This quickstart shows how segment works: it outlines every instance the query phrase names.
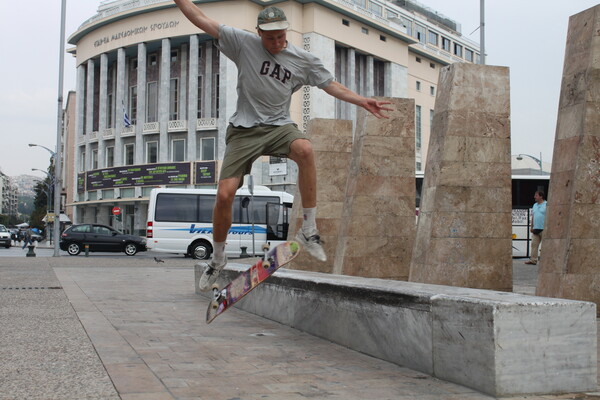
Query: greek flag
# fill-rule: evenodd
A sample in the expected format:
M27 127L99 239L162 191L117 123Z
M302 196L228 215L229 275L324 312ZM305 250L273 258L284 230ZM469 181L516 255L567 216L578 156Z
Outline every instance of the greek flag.
M126 128L131 126L131 122L127 113L125 109L125 107L123 103L122 104L123 108L124 120L124 125Z

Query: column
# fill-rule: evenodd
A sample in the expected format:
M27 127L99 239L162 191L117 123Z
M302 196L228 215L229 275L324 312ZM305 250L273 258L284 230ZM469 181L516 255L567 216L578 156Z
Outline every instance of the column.
M107 98L108 66L108 57L106 53L103 53L100 58L100 77L99 100L99 112L98 147L98 163L99 167L105 167L104 148L106 145L104 138L104 132L107 128L106 124L107 118Z
M509 96L509 68L456 63L440 70L439 84L421 199L421 204L410 274L410 281L455 286L508 291L512 291L512 232Z
M86 102L86 125L84 134L89 134L93 132L94 124L94 90L95 68L94 60L90 59L87 63L87 79ZM85 151L84 170L86 171L90 169L91 152L89 140L89 136L86 136L85 147Z
M144 155L143 128L146 121L147 106L146 95L147 89L146 91L147 79L146 75L147 67L147 52L145 43L138 44L137 61L137 105L136 138L136 146L135 150L136 158L136 164L145 164ZM136 188L136 193L137 196L141 195L141 188Z
M188 138L187 159L191 161L198 159L198 154L196 153L197 143L197 136L196 132L197 120L198 81L199 44L198 35L190 35L189 58L189 74L187 110L188 130Z
M537 295L595 302L600 306L600 207L600 90L600 48L599 44L600 20L600 5L572 16L569 21L565 58L555 140L545 228L543 232L542 249L539 265Z
M415 146L415 138L414 99L380 98L382 100L391 101L394 111L387 113L390 119L377 119L362 108L358 110L358 118L355 131L351 160L341 216L333 273L338 274L387 279L408 280L415 233L415 199L416 195L414 150Z
M170 58L171 44L169 39L163 39L162 44L160 65L159 100L159 114L158 119L160 124L159 153L159 162L167 162L170 160L169 155L169 136L168 132L169 110L170 103L169 101L170 95L169 91L170 85Z
M126 67L125 52L124 48L119 48L117 51L117 68L116 79L115 108L114 125L115 147L115 165L119 166L125 164L123 142L121 136L124 126L124 121L123 106L125 99L125 71ZM119 196L118 189L115 189L115 196Z

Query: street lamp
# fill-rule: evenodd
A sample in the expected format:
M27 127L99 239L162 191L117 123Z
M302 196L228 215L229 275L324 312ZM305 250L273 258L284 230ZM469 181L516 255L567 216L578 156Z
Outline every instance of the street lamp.
M47 196L47 206L46 223L49 224L49 214L51 207L52 191L54 182L54 178L51 174L44 170L33 168L32 167L31 171L39 171L44 173L48 176L49 182L40 180L36 182L42 183L45 187L45 190L43 187L42 189ZM50 243L53 243L51 234L46 229L46 236Z
M60 256L59 249L60 223L60 191L61 191L59 175L60 167L60 161L57 156L57 153L46 147L41 145L30 143L28 147L41 147L48 151L51 155L51 159L54 164L54 177L46 171L32 168L32 170L36 170L41 171L47 174L54 189L54 227L53 231L54 251L54 256Z
M540 155L539 159L535 157L528 154L518 154L516 157L516 159L520 161L523 160L523 156L526 156L534 160L538 165L540 169L540 175L543 175L542 156L542 154L540 151Z

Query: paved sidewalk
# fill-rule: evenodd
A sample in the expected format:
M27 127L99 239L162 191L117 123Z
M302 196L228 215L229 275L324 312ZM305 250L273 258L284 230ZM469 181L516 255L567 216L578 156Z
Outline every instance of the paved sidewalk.
M149 257L112 257L8 258L0 259L0 338L0 399L99 399L148 400L171 399L243 400L264 399L290 400L311 398L318 399L478 400L493 398L464 387L436 379L421 373L367 356L234 308L209 325L204 322L208 301L194 293L194 261L182 258L165 258L165 263L157 264ZM535 284L534 271L521 269L515 264L519 292L531 292ZM600 399L600 393L572 395L515 397L511 399Z

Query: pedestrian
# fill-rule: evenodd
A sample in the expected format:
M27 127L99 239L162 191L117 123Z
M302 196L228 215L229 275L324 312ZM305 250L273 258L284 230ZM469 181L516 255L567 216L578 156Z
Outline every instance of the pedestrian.
M23 231L23 239L24 243L23 244L22 249L26 249L24 248L33 243L32 238L32 234L31 229L28 228Z
M532 222L530 232L532 233L531 252L531 256L529 260L524 264L537 265L539 249L542 239L542 234L544 229L546 213L546 206L545 193L541 190L535 191L534 198L535 202L533 206L532 217Z
M200 290L209 290L226 264L225 243L232 220L232 206L236 190L242 186L244 175L249 174L253 162L262 155L269 155L290 158L298 164L298 186L302 200L303 214L303 224L295 237L313 257L325 262L326 257L316 224L316 166L312 144L291 119L289 110L292 94L305 85L316 86L335 98L360 106L379 118L387 118L382 112L392 110L383 106L390 103L361 96L335 81L333 76L316 56L286 41L287 30L290 25L283 11L276 7L267 7L258 14L256 34L221 24L207 16L190 0L174 0L185 16L195 25L218 41L217 45L221 52L235 63L238 69L237 98L236 112L232 115L226 134L226 146L213 214L213 225L214 251L211 261L207 264L199 284Z

